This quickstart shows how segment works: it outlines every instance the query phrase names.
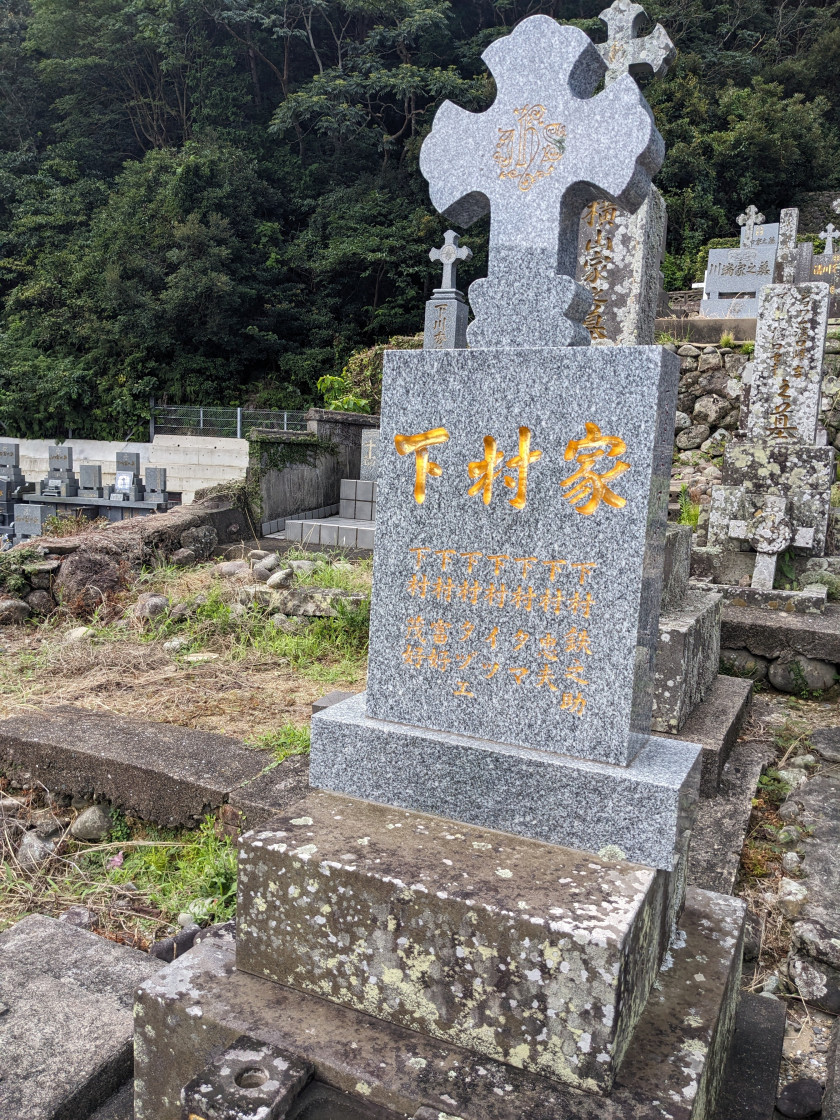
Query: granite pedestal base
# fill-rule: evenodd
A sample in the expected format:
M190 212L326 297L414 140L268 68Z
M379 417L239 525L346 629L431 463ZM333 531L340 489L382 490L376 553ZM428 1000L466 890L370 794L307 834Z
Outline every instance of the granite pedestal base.
M610 1095L586 1093L419 1033L236 969L234 942L208 939L142 986L135 1009L135 1120L180 1120L180 1089L243 1033L314 1064L316 1083L325 1082L359 1102L419 1120L443 1114L453 1120L657 1120L711 1120L724 1070L738 996L744 905L740 900L690 888L678 931L634 1033Z
M660 616L654 675L652 730L657 732L676 733L682 728L694 708L703 698L718 672L719 661L722 596L717 592L687 591L681 605Z
M592 1092L609 1090L659 969L684 895L680 876L616 859L609 859L422 814L313 791L264 829L246 833L240 841L237 922L237 967L515 1066Z
M608 846L619 848L622 858L671 872L685 845L698 793L700 774L700 746L682 741L650 737L632 763L625 768L481 739L367 718L365 711L365 692L313 716L311 727L310 783L317 788L383 804L416 810L596 854Z

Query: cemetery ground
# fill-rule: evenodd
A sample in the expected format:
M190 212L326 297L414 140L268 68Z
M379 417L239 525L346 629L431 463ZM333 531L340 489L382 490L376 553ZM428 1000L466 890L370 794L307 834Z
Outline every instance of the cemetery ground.
M91 616L79 617L63 607L35 625L4 627L0 635L0 718L68 704L96 712L227 734L264 756L266 769L308 752L311 702L334 688L356 691L363 688L367 647L367 606L338 607L337 617L281 618L270 611L270 592L255 584L250 561L212 561L184 568L166 564L144 572ZM92 833L97 840L77 839L70 829L89 804L55 799L43 785L18 783L0 775L0 930L32 912L58 917L72 907L83 906L80 920L103 936L144 949L186 924L221 923L234 915L236 848L211 815L195 830L162 828L113 809ZM294 548L282 554L282 565L295 564L295 592L318 595L323 588L367 595L370 585L372 561L347 559L338 554L315 556ZM40 838L47 847L29 866L15 855L23 832Z

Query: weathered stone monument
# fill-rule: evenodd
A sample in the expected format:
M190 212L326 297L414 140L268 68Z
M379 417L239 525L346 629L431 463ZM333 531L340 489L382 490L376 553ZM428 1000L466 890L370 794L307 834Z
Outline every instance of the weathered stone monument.
M661 262L664 255L667 218L665 203L660 193L651 185L646 201L632 214L603 198L587 204L580 219L576 279L591 290L593 305L584 322L594 343L653 344L661 280ZM676 57L676 49L662 26L658 23L649 35L641 36L641 27L646 17L643 7L628 0L616 0L599 17L608 26L608 39L597 47L607 67L604 85L609 85L624 74L662 76Z
M753 592L772 592L778 556L788 549L817 556L824 555L829 519L830 489L835 477L835 453L818 430L824 344L828 318L829 290L825 283L808 284L767 286L761 294L752 377L742 399L741 435L726 445L721 486L713 488L709 525L708 546L722 554L749 552L754 558L751 581ZM719 582L728 582L726 558L723 554L717 567Z
M593 97L605 64L583 32L534 15L484 52L499 89L495 104L482 115L442 105L420 157L438 208L466 223L491 207L490 272L469 290L478 315L469 329L472 348L386 352L380 450L379 540L374 576L368 691L312 717L311 793L269 827L241 837L236 942L206 942L142 989L136 1012L136 1120L177 1120L181 1107L236 1102L249 1083L276 1117L300 1115L327 1083L347 1095L323 1115L450 1120L610 1120L670 1116L677 1120L710 1119L728 1045L739 974L743 903L685 887L686 855L701 770L698 745L650 736L653 656L662 590L665 520L678 371L676 356L656 346L591 348L582 321L589 299L573 278L579 214L585 201L605 197L630 210L644 203L663 148L641 93L627 74Z

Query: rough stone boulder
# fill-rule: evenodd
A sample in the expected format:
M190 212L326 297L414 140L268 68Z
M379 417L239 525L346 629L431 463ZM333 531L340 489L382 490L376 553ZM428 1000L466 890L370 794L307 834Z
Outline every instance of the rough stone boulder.
M349 593L340 589L308 587L278 591L274 593L272 604L275 611L287 616L316 617L336 617L338 613L337 607L340 602L352 610L366 600L364 595Z

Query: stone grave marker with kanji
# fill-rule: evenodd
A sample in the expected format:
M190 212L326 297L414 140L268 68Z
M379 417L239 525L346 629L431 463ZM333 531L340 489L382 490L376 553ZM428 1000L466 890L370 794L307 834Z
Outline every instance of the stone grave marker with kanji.
M624 771L650 758L651 689L678 360L660 347L558 347L549 344L579 327L562 316L557 294L574 283L556 271L563 250L565 200L597 184L627 205L643 203L662 148L640 91L627 74L588 100L604 67L598 52L581 32L535 15L485 52L500 91L493 109L473 115L445 102L424 145L421 163L437 207L464 220L491 206L490 264L476 314L500 298L465 350L387 351L382 406L377 544L367 693L327 711L313 725L312 773L315 784L375 800L421 808L598 851L607 836L626 851L628 819L599 820L561 810L574 787L589 802L590 769L569 771L571 758ZM675 835L668 827L632 841L637 857L670 865ZM681 785L691 764L684 744L668 749ZM472 775L469 786L448 776L452 765ZM533 783L549 783L551 796L534 798ZM520 752L538 752L532 766Z
M773 589L778 556L789 548L821 556L825 549L835 452L819 438L818 420L820 407L823 355L829 308L829 288L825 283L767 285L760 294L752 379L742 398L742 438L726 444L721 484L712 490L708 545L721 550L748 549L756 553L751 587L763 592Z

